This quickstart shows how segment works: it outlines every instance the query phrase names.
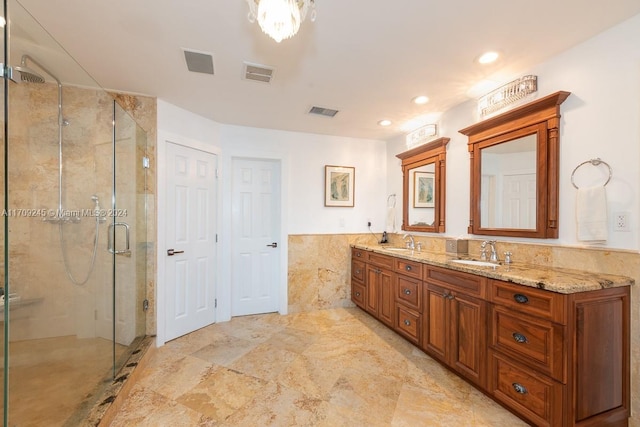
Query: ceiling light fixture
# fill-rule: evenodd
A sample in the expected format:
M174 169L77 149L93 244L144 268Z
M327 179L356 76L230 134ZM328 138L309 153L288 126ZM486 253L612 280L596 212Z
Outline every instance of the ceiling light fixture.
M429 98L428 97L424 95L422 95L415 97L412 101L416 104L420 105L422 104L426 104L429 100Z
M478 109L481 116L485 116L501 109L508 105L521 99L537 91L537 76L533 75L527 75L506 84L481 97L478 101Z
M279 43L284 39L293 37L298 31L301 23L306 17L307 13L310 8L310 18L312 22L316 20L316 11L315 0L247 0L249 7L248 19L252 24L257 20L259 25L263 32Z
M391 121L387 119L383 119L383 120L378 121L378 125L383 126L389 126L393 123Z
M491 51L483 54L478 58L478 62L481 64L488 64L494 62L498 59L499 55L497 52Z

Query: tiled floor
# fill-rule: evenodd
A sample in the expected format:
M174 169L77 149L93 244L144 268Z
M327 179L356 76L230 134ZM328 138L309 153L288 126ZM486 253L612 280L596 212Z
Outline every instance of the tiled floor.
M216 324L170 342L156 351L111 426L342 426L526 426L523 422L454 375L396 334L360 310L355 308L328 310L284 316L273 314L235 318L228 322Z

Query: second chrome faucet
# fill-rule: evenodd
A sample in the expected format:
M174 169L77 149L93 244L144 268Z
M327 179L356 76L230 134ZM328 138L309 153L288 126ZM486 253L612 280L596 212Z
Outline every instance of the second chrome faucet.
M496 240L486 240L482 242L481 247L482 251L481 252L481 260L486 261L487 259L491 262L495 262L495 263L499 262L499 258L496 249ZM490 248L491 252L488 259L487 256L487 244Z

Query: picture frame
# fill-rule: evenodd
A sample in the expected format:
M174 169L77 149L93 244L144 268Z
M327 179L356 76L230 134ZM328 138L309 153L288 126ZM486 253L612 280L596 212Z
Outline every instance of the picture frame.
M413 199L414 203L413 208L435 208L435 174L432 172L422 172L416 171L414 174L414 195Z
M341 166L325 165L325 207L354 207L355 185L355 167Z

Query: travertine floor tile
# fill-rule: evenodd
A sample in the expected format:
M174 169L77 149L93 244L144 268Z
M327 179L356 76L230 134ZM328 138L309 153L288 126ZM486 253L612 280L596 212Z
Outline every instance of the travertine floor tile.
M506 427L527 425L408 342L359 309L348 308L281 316L273 314L235 318L226 323L216 324L174 341L157 351L113 425L120 426L276 426L368 427L385 426L439 426Z

